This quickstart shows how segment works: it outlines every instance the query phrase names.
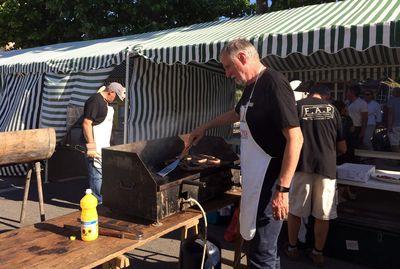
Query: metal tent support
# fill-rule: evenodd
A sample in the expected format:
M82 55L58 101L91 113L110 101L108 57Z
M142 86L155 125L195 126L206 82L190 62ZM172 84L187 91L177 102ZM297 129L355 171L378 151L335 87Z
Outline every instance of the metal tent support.
M125 85L126 93L124 109L124 133L123 142L124 144L128 143L128 139L127 137L128 133L127 122L128 124L129 100L129 63L130 53L128 49L126 57L126 64Z

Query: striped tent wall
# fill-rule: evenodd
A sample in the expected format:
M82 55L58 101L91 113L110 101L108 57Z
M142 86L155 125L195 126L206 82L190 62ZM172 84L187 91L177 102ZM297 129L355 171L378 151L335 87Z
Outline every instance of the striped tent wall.
M3 84L0 95L0 132L25 130L38 128L38 123L41 97L41 93L43 78L43 74L34 74L20 75L7 75L2 77ZM0 168L0 175L5 176L21 176L25 175L27 166L22 164L20 165L4 166Z
M68 74L62 74L50 73L45 75L44 80L43 98L42 102L40 118L40 128L53 127L56 131L57 141L60 141L66 135L67 117L67 107L71 105L83 107L85 102L92 94L96 93L99 88L109 76L115 67L111 67L107 68Z
M215 72L199 66L156 64L141 57L134 59L134 66L130 90L130 115L128 121L128 138L129 142L167 137L190 132L196 127L210 119L233 108L234 102L235 85L233 81L226 79L223 73ZM230 126L211 130L210 135L229 137L232 130Z

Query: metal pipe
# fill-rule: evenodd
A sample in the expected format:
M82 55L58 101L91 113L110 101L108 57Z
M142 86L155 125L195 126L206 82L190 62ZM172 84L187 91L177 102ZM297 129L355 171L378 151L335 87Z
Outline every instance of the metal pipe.
M128 128L127 130L128 115L129 105L129 101L128 101L130 97L129 92L129 61L130 53L129 49L128 49L126 57L126 66L125 83L126 95L125 99L124 112L124 136L123 140L124 144L128 143L127 140L127 134Z

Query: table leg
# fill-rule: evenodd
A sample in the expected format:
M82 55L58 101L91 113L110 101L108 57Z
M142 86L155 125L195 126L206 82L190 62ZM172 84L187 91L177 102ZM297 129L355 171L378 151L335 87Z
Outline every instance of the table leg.
M244 243L244 239L240 236L239 235L235 243L234 258L234 263L233 268L236 269L240 269L241 267L241 262L242 248Z
M183 227L182 230L181 241L184 241L182 240L187 239L188 235L188 231L192 228L194 228L195 235L199 234L198 233L198 226L199 222L197 219L196 221Z
M30 183L32 172L32 168L31 165L26 175L25 186L24 190L24 194L21 211L20 218L21 225L25 217L25 213L26 207L27 202L29 193Z
M41 167L40 162L36 162L35 165L35 169L37 181L38 196L39 200L40 217L41 221L45 221L44 201L43 197L43 193L41 175Z

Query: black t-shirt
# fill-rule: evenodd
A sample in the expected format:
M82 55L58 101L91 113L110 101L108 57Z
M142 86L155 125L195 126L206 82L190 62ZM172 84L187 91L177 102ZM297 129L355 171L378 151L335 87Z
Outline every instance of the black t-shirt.
M282 159L286 142L286 140L281 130L288 127L294 127L299 126L299 123L294 95L289 83L285 77L277 71L270 69L266 69L260 76L255 86L253 95L248 108L246 116L246 122L248 123L250 131L255 141L268 155ZM249 99L254 83L245 87L242 97L234 110L240 115L240 107L246 105Z
M298 101L297 105L301 127L304 139L304 143L302 149L297 171L320 174L329 178L336 178L336 142L344 140L341 118L337 109L327 101L316 98L306 98Z
M107 103L104 99L102 95L98 93L93 95L85 102L84 109L84 117L93 121L93 125L97 125L104 121L107 115L108 110Z

